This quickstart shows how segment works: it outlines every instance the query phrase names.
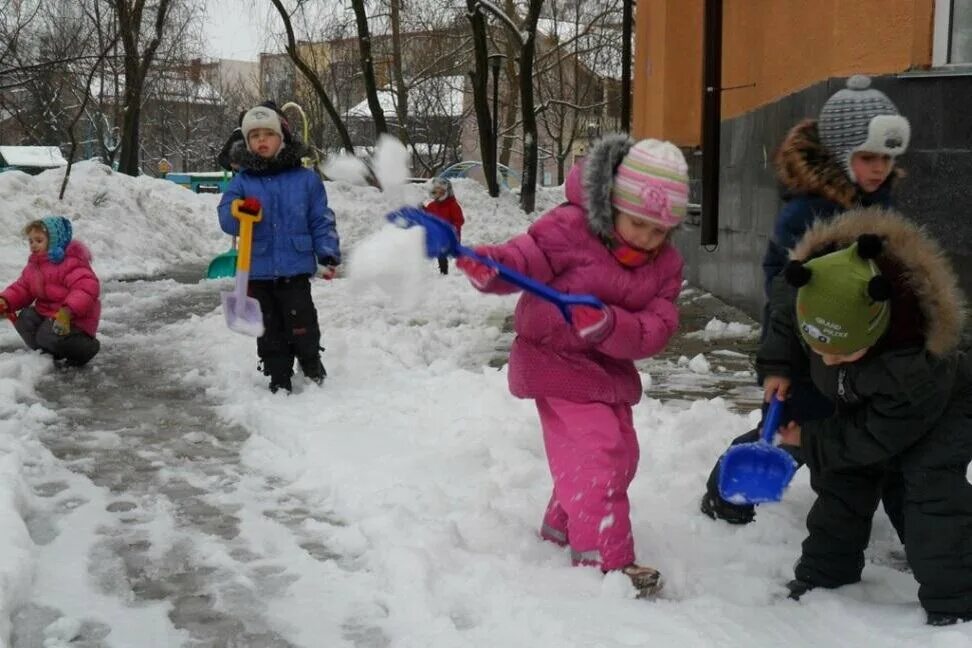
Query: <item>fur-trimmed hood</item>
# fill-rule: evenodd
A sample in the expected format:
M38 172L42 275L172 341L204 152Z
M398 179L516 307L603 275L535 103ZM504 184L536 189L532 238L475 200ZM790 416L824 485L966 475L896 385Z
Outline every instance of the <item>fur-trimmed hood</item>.
M593 145L585 159L582 184L588 223L593 233L609 245L614 239L614 222L611 198L615 171L635 142L625 134L614 134L605 136Z
M943 356L956 349L960 342L965 322L966 308L965 299L951 264L938 244L919 227L896 212L877 208L868 208L849 211L829 221L820 221L809 230L790 253L790 259L804 261L852 245L861 234L876 234L883 240L883 247L880 255L875 261L886 275L886 267L893 267L897 275L892 281L898 280L909 293L920 312L925 348L934 355ZM895 324L894 304L892 306L892 335Z
M233 143L229 153L229 161L239 165L242 170L258 174L269 174L288 169L298 168L302 166L302 158L305 153L305 147L297 140L283 141L283 147L273 159L265 159L249 151L245 143L242 139Z
M806 119L796 125L788 132L775 157L777 176L787 191L793 194L813 194L821 196L839 205L845 209L850 209L862 203L862 192L849 178L838 162L822 143L818 134L817 119ZM895 167L888 180L875 194L885 189L903 174L899 169Z

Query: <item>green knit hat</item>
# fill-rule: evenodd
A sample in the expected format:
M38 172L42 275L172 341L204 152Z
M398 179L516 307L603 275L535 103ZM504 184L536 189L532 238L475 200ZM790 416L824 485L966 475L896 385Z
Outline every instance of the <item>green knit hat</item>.
M875 344L886 331L890 322L890 308L891 284L881 273L874 261L882 248L881 239L874 235L863 235L851 246L813 259L805 263L794 261L787 266L786 277L791 284L799 287L796 304L796 314L801 334L806 342L816 351L829 354L848 355Z

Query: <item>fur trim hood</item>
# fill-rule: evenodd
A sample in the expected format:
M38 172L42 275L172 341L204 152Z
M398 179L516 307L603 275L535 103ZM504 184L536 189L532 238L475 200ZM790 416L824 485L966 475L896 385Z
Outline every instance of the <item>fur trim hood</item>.
M588 224L592 232L608 245L614 240L614 222L611 196L615 171L635 142L625 134L613 134L602 137L591 149L586 157L583 175L583 186L586 202Z
M242 139L233 144L230 150L229 157L230 162L238 164L242 170L257 174L269 174L288 169L298 168L302 167L302 158L305 153L305 147L295 140L283 141L283 147L273 159L265 159L249 151Z
M806 119L795 126L788 132L775 157L775 162L778 179L789 192L796 194L813 194L821 196L847 209L855 208L861 201L861 191L848 177L839 163L821 142L816 119ZM899 168L895 168L885 185L903 175Z
M913 294L922 316L925 349L933 355L942 356L954 351L959 345L964 328L966 313L965 299L951 264L938 244L926 234L924 230L894 211L871 208L849 211L830 221L818 221L804 236L789 255L792 260L804 261L852 245L861 234L876 234L883 240L883 249L876 261L880 267L882 258L899 270L901 285Z

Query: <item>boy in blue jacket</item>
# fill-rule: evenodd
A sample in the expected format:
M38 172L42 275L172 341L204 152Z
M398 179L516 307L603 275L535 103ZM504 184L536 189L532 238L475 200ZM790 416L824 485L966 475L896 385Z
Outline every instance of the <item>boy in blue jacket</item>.
M805 119L791 129L782 143L775 160L777 175L785 190L784 203L776 219L763 261L764 285L767 302L763 317L763 336L768 328L768 304L773 282L787 264L789 252L815 223L829 221L848 210L864 207L892 207L891 188L896 178L895 159L907 150L910 137L910 124L885 94L871 87L870 77L856 74L848 79L846 86L827 99L817 119ZM817 390L811 380L808 367L796 369L786 408L788 418L798 422L825 419L833 413L835 403ZM726 502L718 493L719 463L710 473L701 502L702 513L733 524L746 524L754 519L754 506ZM901 496L904 488L899 475L891 474L885 488L884 508L902 538ZM733 440L732 445L757 441L761 432L758 428ZM787 448L800 460L798 450Z
M340 260L339 240L333 212L329 209L323 184L315 172L302 167L303 146L293 137L284 118L271 106L259 105L246 112L241 123L242 141L236 143L230 151L230 161L238 165L240 171L231 181L217 209L221 227L227 234L238 235L240 223L230 215L233 202L249 198L259 200L264 216L254 225L250 278L247 292L259 301L263 315L265 333L257 340L257 350L264 374L270 376L270 392L292 391L293 364L296 357L304 376L319 385L327 375L320 358L320 333L316 308L311 297L310 280L320 264L322 278L331 279Z

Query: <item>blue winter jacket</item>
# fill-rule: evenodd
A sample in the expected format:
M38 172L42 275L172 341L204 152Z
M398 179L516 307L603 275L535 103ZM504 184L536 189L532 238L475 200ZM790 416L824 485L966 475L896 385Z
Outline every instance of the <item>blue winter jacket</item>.
M230 205L234 199L254 197L261 202L263 213L262 220L254 225L250 279L268 279L315 274L318 265L335 265L340 263L340 249L333 211L328 207L326 193L322 182L314 171L302 167L282 170L271 173L242 170L230 182L218 207L220 226L227 234L238 235L239 223L231 214Z
M788 253L800 240L808 229L819 220L828 220L845 211L845 206L816 194L802 194L787 198L775 221L773 234L768 243L762 264L764 275L764 291L768 300L772 279L779 274L789 260ZM859 194L859 206L864 207L874 206L891 207L890 182L886 183L872 194Z

